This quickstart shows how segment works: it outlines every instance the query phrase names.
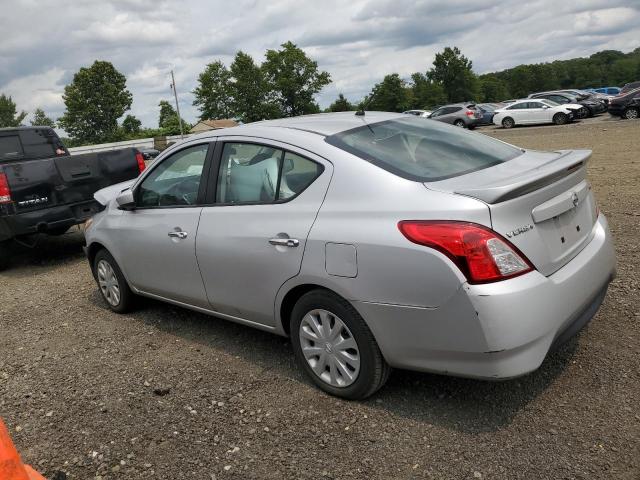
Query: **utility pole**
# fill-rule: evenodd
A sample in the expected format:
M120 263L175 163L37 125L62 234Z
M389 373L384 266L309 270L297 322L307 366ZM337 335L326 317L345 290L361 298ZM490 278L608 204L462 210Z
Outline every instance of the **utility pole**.
M175 82L173 70L171 70L171 78L172 80L171 87L173 90L175 99L176 109L177 112L180 129L180 133L181 139L184 139L184 137L182 121L180 114L179 106L178 101L177 90Z

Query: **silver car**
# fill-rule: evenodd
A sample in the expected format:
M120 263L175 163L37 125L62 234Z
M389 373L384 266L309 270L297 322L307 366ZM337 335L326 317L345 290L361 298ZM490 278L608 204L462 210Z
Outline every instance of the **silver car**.
M581 329L595 314L615 273L614 251L605 217L599 211L586 175L589 150L529 151L466 130L401 114L366 112L365 116L348 112L275 120L208 132L168 148L134 183L108 187L95 195L105 207L86 228L86 253L103 297L114 312L130 310L137 295L147 296L291 338L297 361L313 382L328 393L351 399L366 398L384 385L392 367L487 379L512 378L538 369L548 352Z

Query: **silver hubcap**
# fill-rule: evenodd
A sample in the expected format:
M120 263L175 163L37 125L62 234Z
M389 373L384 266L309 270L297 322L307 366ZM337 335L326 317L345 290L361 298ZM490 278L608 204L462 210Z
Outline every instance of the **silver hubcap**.
M114 271L111 265L106 260L101 260L98 262L97 271L98 281L102 294L108 303L113 306L117 306L120 301L120 287Z
M626 117L629 119L633 119L638 118L638 111L634 109L631 109L626 112Z
M350 331L340 318L326 310L317 309L309 312L303 317L300 327L299 336L303 355L316 376L328 384L335 387L346 387L352 384L358 377L360 366L360 358L358 346Z

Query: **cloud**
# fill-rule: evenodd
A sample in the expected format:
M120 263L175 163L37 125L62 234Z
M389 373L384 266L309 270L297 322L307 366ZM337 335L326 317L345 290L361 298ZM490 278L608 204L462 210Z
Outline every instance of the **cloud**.
M631 50L640 46L640 3L636 0L583 0L579 2L484 0L480 3L463 0L324 0L273 0L269 2L257 0L187 0L181 3L164 0L15 0L3 6L0 23L3 39L0 43L0 92L12 95L19 108L30 111L39 106L55 118L63 113L62 91L77 70L97 59L111 61L128 79L128 86L134 97L131 113L139 117L146 126L157 126L158 102L162 99L171 100L170 71L174 70L180 96L181 113L190 121L196 120L197 112L191 105L198 75L209 62L219 59L228 65L238 50L244 50L261 63L265 51L289 40L294 41L331 74L333 81L317 98L326 107L341 92L354 101L360 99L387 73L396 72L405 77L416 71L427 71L435 54L445 46L457 45L472 61L478 73L507 68L521 63L542 62L588 55L603 49Z

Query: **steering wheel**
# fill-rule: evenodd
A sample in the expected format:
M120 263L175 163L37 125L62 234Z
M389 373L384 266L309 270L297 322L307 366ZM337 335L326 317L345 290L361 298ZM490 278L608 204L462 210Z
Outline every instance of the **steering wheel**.
M159 196L158 203L160 207L162 199L168 197L176 200L180 199L187 205L192 205L196 200L199 188L199 180L187 179L183 181L176 183L166 191L164 195Z

